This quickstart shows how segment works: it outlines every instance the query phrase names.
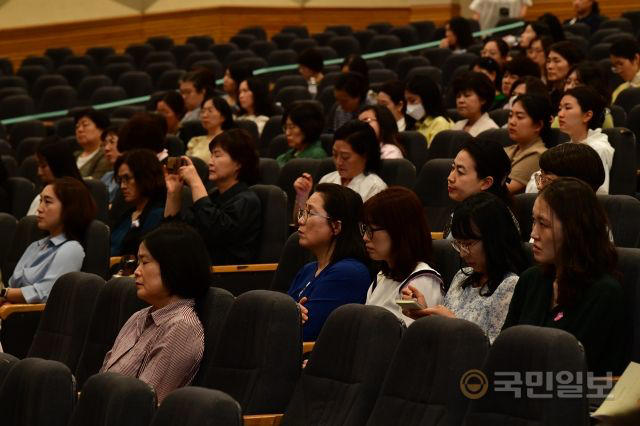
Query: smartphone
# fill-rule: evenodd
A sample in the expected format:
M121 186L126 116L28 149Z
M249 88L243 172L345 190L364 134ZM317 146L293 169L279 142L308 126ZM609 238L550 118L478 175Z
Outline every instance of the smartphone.
M166 166L168 173L172 174L176 174L178 173L178 169L186 163L183 158L179 157L168 157L167 160Z
M396 304L402 308L400 309L407 310L419 310L426 309L426 307L419 303L414 299L407 300L401 299L395 301Z

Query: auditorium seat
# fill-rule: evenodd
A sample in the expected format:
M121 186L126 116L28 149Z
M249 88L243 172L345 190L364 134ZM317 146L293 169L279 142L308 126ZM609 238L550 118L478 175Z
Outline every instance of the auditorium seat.
M451 282L456 273L464 266L464 262L457 251L455 251L451 245L451 240L443 239L438 240L433 240L433 257L434 267L441 275L443 283L447 290L450 286Z
M279 177L280 167L275 159L261 157L259 160L259 178L258 183L264 185L276 185Z
M35 113L35 104L32 98L26 95L14 95L6 97L0 101L0 119L5 119L18 117L28 115Z
M145 60L146 56L155 50L151 44L145 43L135 43L137 44L132 44L126 47L125 52L132 57L134 61L132 65L134 65L137 67L141 67Z
M67 79L61 75L57 74L44 74L37 78L31 88L31 96L36 100L40 100L42 97L46 89L53 86L58 86L60 85L65 86L69 85Z
M164 35L156 36L149 37L145 42L149 44L154 47L156 51L167 51L171 49L174 45L174 41L171 37Z
M81 81L86 77L90 75L90 70L86 66L82 65L63 65L58 68L57 72L65 78L72 87L78 88Z
M28 85L26 80L23 77L11 75L4 75L0 77L0 88L11 87L21 87L28 90Z
M290 287L296 275L305 264L313 261L313 255L307 250L299 245L299 240L298 233L294 232L289 236L281 253L280 259L271 284L271 290L286 293Z
M25 121L13 124L11 127L9 134L9 141L15 149L23 139L30 137L38 137L43 138L48 135L46 128L43 122L38 120L33 120L29 121Z
M198 50L203 51L207 50L214 44L214 40L211 36L207 35L195 35L187 37L185 44L189 44L194 45Z
M447 48L442 48L438 47L436 48L429 48L424 50L423 55L430 61L431 65L440 68L444 65L445 61L452 55L451 49Z
M403 45L401 40L395 35L384 34L380 34L373 37L369 43L364 47L366 52L369 53L401 48Z
M271 41L275 43L278 47L278 49L288 49L292 42L298 38L296 34L290 33L285 33L282 32L275 34L271 37Z
M43 94L38 107L38 111L42 113L55 111L68 110L78 106L78 98L76 90L74 88L67 85L59 85L57 86L48 87Z
M274 102L278 103L285 109L289 108L294 102L311 100L312 97L307 87L295 86L287 86L289 87L284 87L276 94L274 98Z
M612 117L614 127L628 127L626 123L627 123L627 112L621 107L617 105L610 105L609 110Z
M417 180L414 190L420 199L425 209L428 223L431 231L438 232L442 231L450 219L450 215L454 208L455 204L448 196L447 185L447 178L451 170L451 159L434 159L426 162L419 174Z
M191 386L178 389L170 393L161 404L156 413L150 426L196 426L213 425L240 426L244 425L241 409L237 401L223 392L217 390Z
M95 375L89 379L81 392L76 406L69 422L69 426L83 426L87 425L104 426L142 426L150 423L156 410L156 397L155 392L151 386L136 378L112 372L107 372Z
M151 78L145 71L129 71L121 74L117 80L117 85L121 87L125 90L127 97L131 98L143 96L151 94L153 87L153 83Z
M269 54L274 51L278 49L278 47L275 43L271 41L261 40L255 40L248 46L249 50L253 51L256 55L266 60Z
M322 160L305 158L297 158L289 161L282 167L278 181L278 185L282 190L286 192L288 198L289 212L293 212L293 207L295 200L295 191L293 187L294 181L304 173L310 173L315 183L317 183L322 176L318 175L318 173Z
M293 40L289 47L291 49L295 51L299 54L305 50L310 48L314 48L318 46L317 41L311 38L300 38Z
M632 108L639 104L640 104L640 88L631 87L624 90L619 94L614 103L624 109L626 113L630 112Z
M44 75L48 72L47 68L41 65L24 65L19 68L16 74L26 80L29 88L32 89L37 79Z
M200 61L205 61L216 60L218 59L215 54L210 51L197 51L189 54L184 60L182 64L183 68L189 71L194 69L194 64Z
M624 195L635 195L636 191L636 173L637 169L636 158L636 146L635 135L629 130L625 128L614 128L612 129L604 129L602 132L608 136L609 143L615 149L610 174L610 180L609 193L613 195L621 194Z
M0 213L0 235L2 235L2 239L0 239L0 266L5 264L10 251L13 239L16 232L18 223L15 217L7 213ZM9 278L3 275L5 283Z
M37 193L34 184L30 181L21 177L12 177L7 180L8 191L11 198L11 214L19 220L25 216L33 199Z
M404 81L408 74L411 69L418 67L425 66L429 66L430 64L429 60L424 57L420 56L408 56L400 59L397 63L394 68L397 74L399 79Z
M95 61L92 56L86 55L73 55L65 58L64 64L69 65L77 65L77 64L86 66L93 74L97 69L97 65Z
M16 148L16 152L15 156L16 160L19 165L29 156L34 155L38 146L43 138L39 137L27 137L19 142Z
M96 89L91 96L90 101L91 105L96 105L105 103L109 103L127 99L127 93L122 87L118 86L104 86Z
M110 46L97 46L95 47L91 47L86 50L85 55L92 57L97 67L101 67L105 64L105 59L110 55L115 54L115 49Z
M45 55L49 57L53 60L54 66L56 68L60 67L64 62L65 58L73 55L73 51L68 47L56 47L52 48L47 48L44 53Z
M232 43L233 43L238 46L239 49L248 49L249 45L253 42L257 40L255 36L251 34L245 34L247 33L243 34L237 34L233 36L228 40Z
M185 71L180 69L175 69L171 70L167 70L162 73L158 79L156 83L156 90L166 91L167 90L177 90L179 87L179 81L185 73Z
M256 263L266 263L277 262L287 239L289 218L290 210L288 210L287 195L283 190L276 186L272 185L254 185L249 188L256 193L261 202L262 208L262 222L260 240Z
M177 65L181 67L185 60L188 55L198 50L195 45L189 44L181 44L179 45L174 45L170 50L174 57ZM206 50L210 50L211 46Z
M470 134L461 130L444 130L435 135L429 148L428 156L428 160L444 158L453 159L465 143L473 139Z
M253 26L251 26L245 27L239 30L238 33L245 34L250 34L254 36L257 40L266 40L267 36L265 29L261 26L257 25Z
M229 53L238 50L238 46L233 43L218 43L211 46L210 51L214 53L218 59L223 63L227 63L226 59Z
M92 75L84 78L81 82L78 87L78 99L81 105L86 105L90 104L91 97L96 90L102 87L112 86L113 82L108 76L104 75Z
M416 181L416 168L413 163L406 159L402 158L402 159L382 159L382 165L379 176L388 186L401 186L412 190Z

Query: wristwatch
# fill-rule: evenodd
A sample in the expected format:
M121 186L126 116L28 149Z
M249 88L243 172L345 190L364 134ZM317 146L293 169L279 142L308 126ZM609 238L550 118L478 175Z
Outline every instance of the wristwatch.
M0 299L5 300L6 300L8 291L8 288L2 288L0 291Z

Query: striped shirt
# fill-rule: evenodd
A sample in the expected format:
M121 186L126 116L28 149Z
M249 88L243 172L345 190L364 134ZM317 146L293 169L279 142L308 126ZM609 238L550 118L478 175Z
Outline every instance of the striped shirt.
M198 369L204 352L204 331L195 311L193 299L181 299L162 308L154 310L151 306L133 314L121 329L112 348L106 355L101 372L111 371L138 378L154 388L160 403L174 389L190 384Z

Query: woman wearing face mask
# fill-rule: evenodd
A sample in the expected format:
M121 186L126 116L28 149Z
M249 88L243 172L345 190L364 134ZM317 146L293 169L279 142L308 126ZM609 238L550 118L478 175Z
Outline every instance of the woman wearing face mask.
M456 106L458 113L464 118L453 124L452 130L462 130L474 137L486 130L498 128L497 124L489 117L488 112L495 98L495 89L489 78L484 74L476 72L468 72L455 79L453 83L453 88L456 95Z
M371 126L375 133L380 145L381 159L393 159L404 158L403 152L401 148L397 143L398 133L397 126L393 116L386 107L378 105L371 105L363 108L358 116L359 120L367 123Z
M442 96L438 85L429 78L415 76L408 80L405 91L405 97L407 105L406 111L408 116L415 120L415 129L424 135L427 140L427 147L431 144L435 135L441 131L451 129L453 124L447 116L446 110L442 102Z
M399 80L391 80L383 84L378 91L376 100L377 104L388 108L393 115L399 132L414 130L416 119L406 114L407 108L405 97L405 84Z
M501 69L507 61L508 51L509 53L509 47L507 43L499 37L493 37L488 39L484 43L483 48L479 55L482 57L487 57L491 58L499 64Z
M276 158L276 160L281 167L293 158L323 158L327 157L327 153L325 152L319 139L324 125L324 117L321 109L314 104L305 102L291 104L293 105L286 110L282 117L282 125L285 136L290 149Z
M414 320L403 314L396 300L401 299L401 292L408 284L424 294L426 306L433 307L443 302L443 286L441 276L429 264L432 260L432 241L421 202L411 190L400 187L390 187L365 202L363 222L360 226L366 249L370 259L380 263L381 269L368 290L366 304L384 307L393 313L408 327Z
M268 87L263 81L257 78L251 78L241 82L239 86L238 98L240 109L238 119L253 121L257 125L259 134L262 134L265 125L273 111L273 107L269 101Z
M422 310L404 311L408 315L415 318L431 315L462 318L479 325L492 343L502 329L519 276L527 265L527 259L520 240L520 234L512 219L511 213L504 203L490 193L478 193L465 200L454 212L452 227L453 239L451 243L467 266L459 270L453 278L442 305L430 306ZM416 299L421 305L425 302L424 293L410 284L403 291L403 299Z
M574 178L558 178L545 187L536 200L533 208L532 251L537 265L523 272L517 284L503 329L522 324L562 329L572 334L582 343L586 356L588 370L599 376L609 373L621 374L625 350L624 345L624 293L620 284L616 279L617 253L609 238L607 216L592 189L586 183Z
M607 194L609 190L609 176L615 150L609 143L607 135L601 132L600 127L603 121L605 103L601 96L592 88L585 86L580 86L567 91L560 102L560 109L558 114L559 128L570 136L572 143L584 143L593 148L601 158L605 172L605 181L599 192Z
M200 113L200 120L204 128L207 132L207 135L193 137L188 141L185 155L199 158L208 163L211 155L209 148L209 144L212 139L226 130L232 129L235 125L231 109L225 100L219 97L207 96L202 103Z
M556 111L564 90L565 79L568 77L571 67L584 60L584 55L574 44L569 41L556 42L550 47L547 62L546 71L547 81L553 108Z
M303 324L303 341L315 341L325 321L332 311L343 304L364 302L371 277L365 263L366 256L358 228L358 224L362 216L362 198L352 190L343 186L327 183L321 183L296 214L298 226L299 244L313 253L316 260L304 266L297 274L288 291L289 295L299 303L301 317Z
M40 203L36 212L38 229L49 233L46 237L29 245L15 267L13 274L7 282L8 286L0 291L0 305L7 303L45 303L56 280L65 273L80 271L85 256L85 252L81 242L85 241L85 234L89 225L96 215L96 206L86 186L82 181L69 177L63 177L54 180L45 186L40 195Z

